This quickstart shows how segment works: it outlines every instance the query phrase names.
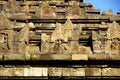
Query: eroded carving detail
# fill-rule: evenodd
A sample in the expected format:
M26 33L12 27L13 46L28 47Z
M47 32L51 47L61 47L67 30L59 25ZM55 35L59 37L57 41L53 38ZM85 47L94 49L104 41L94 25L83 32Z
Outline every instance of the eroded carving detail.
M92 35L93 45L93 49L94 53L104 53L104 36L103 36L99 34L94 31L92 31Z

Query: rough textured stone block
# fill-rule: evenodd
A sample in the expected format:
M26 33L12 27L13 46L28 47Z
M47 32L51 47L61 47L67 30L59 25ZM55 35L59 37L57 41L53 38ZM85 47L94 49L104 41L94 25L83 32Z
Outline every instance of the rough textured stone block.
M24 68L13 68L13 76L24 76Z
M9 53L11 54L4 54L4 60L25 60L25 54L13 54Z
M63 68L62 72L62 76L70 76L71 68Z
M57 68L53 67L55 68L49 68L49 72L48 70L49 76L62 76L63 70L62 68Z
M86 68L85 71L85 76L101 76L101 69L99 68Z
M13 72L13 68L0 68L0 76L14 76Z
M89 54L88 57L88 59L93 60L108 60L109 59L109 55L103 54Z
M48 76L48 68L42 68L42 76L45 76L43 77Z
M34 68L25 68L24 71L24 76L42 76L42 68L36 67Z
M102 76L120 76L120 68L103 68L102 71Z
M85 69L83 68L71 68L70 71L70 76L85 76Z
M51 58L50 54L33 54L32 56L31 54L31 59L34 60L51 60Z
M0 60L3 60L3 54L0 54Z
M51 54L51 60L70 60L71 57L70 54Z
M120 60L120 54L112 55L111 53L110 58L110 60Z
M87 54L72 54L72 60L88 60L88 58Z

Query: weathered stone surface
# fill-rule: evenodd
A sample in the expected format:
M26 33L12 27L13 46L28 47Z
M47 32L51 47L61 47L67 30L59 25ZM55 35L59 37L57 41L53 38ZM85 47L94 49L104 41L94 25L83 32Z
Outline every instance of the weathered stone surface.
M4 60L3 59L3 54L0 53L0 61Z
M29 11L29 5L27 4L28 5L24 6L22 11L28 14L29 14L30 9Z
M4 60L25 60L25 55L23 54L14 54L10 53L8 54L4 54Z
M42 72L42 68L37 67L33 68L29 67L31 68L25 68L24 71L24 76L42 76L43 70Z
M0 34L0 43L4 43L4 35L2 34Z
M65 41L66 43L70 37L71 38L72 38L73 26L73 25L70 19L67 19L67 20L64 25L62 25L59 23L56 24L56 28L52 35L51 40L54 41L60 39Z
M0 12L0 29L11 29L13 26L13 24L9 21L4 12Z
M112 22L107 31L107 38L109 39L120 38L120 34L119 36L120 31L119 24L118 23L114 21L113 24Z
M49 73L48 71L49 76L57 76L62 77L63 69L64 68L54 68L56 67L52 68L52 67L48 69Z
M15 13L10 15L10 19L17 20L23 20L30 19L32 17L30 16L25 13ZM21 18L21 16L22 16L22 17Z
M19 5L16 1L17 0L8 0L8 2L5 8L7 10L5 11L12 12L20 12L21 11L21 7Z
M20 30L22 31L20 31L18 37L18 41L24 42L23 41L27 43L28 45L29 41L29 24L26 24L24 28Z
M67 13L66 11L67 17L74 18L78 18L81 13L81 8L80 10L79 3L78 2L74 2L72 5L72 7L69 7Z
M119 43L117 39L112 39L114 40L107 40L105 44L105 50L106 52L104 53L113 54L119 54Z
M50 46L49 41L50 41L49 38L50 40L49 36L44 33L42 33L41 36L41 54L44 54L49 53L49 44Z
M1 30L0 32L2 40L1 39L0 47L0 51L4 53L9 52L13 52L13 46L12 42L14 41L14 36L15 34L13 30Z
M120 54L110 54L110 60L120 60Z
M65 38L63 34L64 34L62 28L63 28L61 24L59 23L57 23L56 26L55 30L52 34L51 37L51 41L54 42L59 39L65 40L63 39Z
M88 57L89 60L109 60L109 55L105 54L89 54Z
M13 73L13 69L11 68L0 68L0 76L14 76Z
M48 68L38 67L25 67L23 68L19 67L13 68L15 67L9 68L2 68L4 67L0 68L0 76L17 76L15 77L20 76L25 76L23 77L28 76L33 76L46 77L48 76Z
M120 76L119 71L120 73L120 69L118 68L103 68L102 71L102 76Z
M63 68L62 71L62 75L63 77L66 76L64 77L68 76L67 77L71 75L71 68Z
M81 23L80 25L76 25L73 29L74 29L72 35L72 40L79 40L80 36L80 35L82 32L82 27L83 25Z
M120 29L118 24L115 22L113 22L109 27L107 31L107 39L108 39L105 44L105 53L114 54L119 54L120 50L119 52L119 46L120 48L119 44L119 40L118 40L120 37L118 34L120 33Z
M47 75L48 77L48 68L42 68L42 76L46 77Z
M92 35L93 45L93 49L94 53L104 53L104 37L103 36L99 34L94 31L92 31Z
M101 76L101 69L99 68L86 68L85 71L85 76Z
M51 54L50 57L51 55L51 60L70 60L71 58L70 54L62 54L56 53L58 54Z
M103 15L108 15L109 16L113 15L113 11L111 9L107 11L103 11L102 14Z
M65 42L69 41L67 40L71 38L72 38L73 34L72 36L74 26L71 20L68 18L64 25L63 24L64 27L64 31L63 29L64 32L64 34Z
M49 19L50 18L56 18L56 15L53 8L50 6L49 5L47 2L43 2L43 3L39 5L38 9L36 9L36 16L43 18Z
M40 47L35 45L30 45L29 48L29 54L41 53L40 52Z
M13 68L13 76L24 76L24 68ZM10 72L12 72L11 70Z
M87 54L72 54L72 60L88 60L88 58Z
M49 54L31 54L31 59L34 60L52 60L51 57L51 55Z
M85 68L71 68L70 72L70 76L76 76L74 77L81 76L85 76Z

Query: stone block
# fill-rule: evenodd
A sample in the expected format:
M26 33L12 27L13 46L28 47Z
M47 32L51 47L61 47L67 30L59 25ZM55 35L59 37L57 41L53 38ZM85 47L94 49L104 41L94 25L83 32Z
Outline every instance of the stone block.
M72 54L72 60L88 60L88 58L87 54Z
M103 68L102 71L102 76L120 76L120 68Z
M0 61L3 60L3 54L0 54Z
M26 58L25 59L25 54L14 54L8 53L10 54L4 54L4 60L25 60Z
M120 60L120 54L118 54L114 55L110 54L110 60Z
M48 76L48 68L42 68L42 76L44 77Z
M31 59L34 60L51 60L51 58L50 54L33 54L32 56L31 54Z
M32 67L28 68L25 68L24 71L24 76L42 76L42 68L37 67L31 68Z
M70 76L71 68L63 68L62 74L63 72L62 76L65 77L63 76L67 77L65 76Z
M49 68L48 74L50 75L48 76L58 76L56 77L60 76L58 77L62 76L63 70L62 68L58 68L54 67L55 68Z
M88 57L88 59L93 60L108 60L109 59L109 55L105 54L89 54Z
M71 68L70 71L70 76L74 76L72 77L76 76L74 77L79 76L85 76L85 69L83 68Z
M85 76L101 76L101 69L99 68L86 68L85 71Z
M51 55L51 60L70 60L71 57L70 54L51 54L50 57Z
M13 68L13 76L24 76L24 68Z
M0 76L14 76L13 72L13 68L0 68Z

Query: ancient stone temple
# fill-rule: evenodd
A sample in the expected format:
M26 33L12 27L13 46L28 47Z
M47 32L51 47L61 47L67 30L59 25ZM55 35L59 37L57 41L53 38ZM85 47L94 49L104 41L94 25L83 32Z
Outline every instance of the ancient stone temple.
M112 15L112 10L104 11L100 14L100 9L94 9L93 5L89 3L84 3L83 0L0 0L0 79L7 79L5 78L15 79L19 78L24 79L52 79L101 79L112 78L116 79L120 78L120 11L118 11L117 15Z

